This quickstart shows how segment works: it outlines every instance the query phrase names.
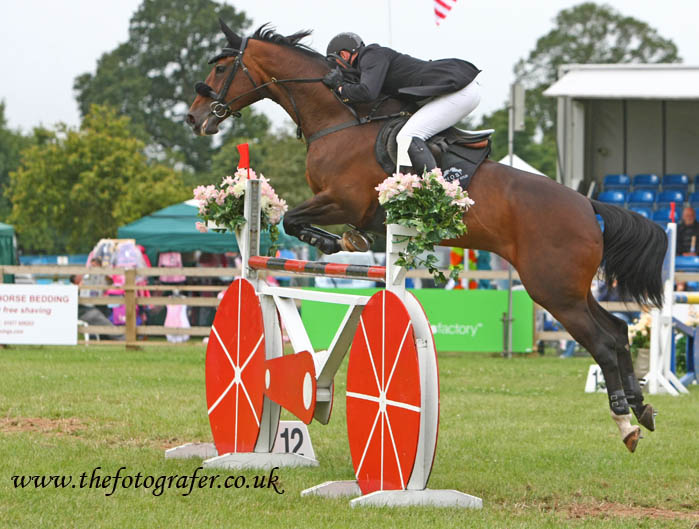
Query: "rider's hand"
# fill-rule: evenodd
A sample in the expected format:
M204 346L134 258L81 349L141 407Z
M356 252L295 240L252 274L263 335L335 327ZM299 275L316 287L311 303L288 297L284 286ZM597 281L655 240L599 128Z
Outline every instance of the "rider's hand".
M343 76L341 71L336 68L327 73L323 78L322 81L324 84L332 89L337 90L344 82Z

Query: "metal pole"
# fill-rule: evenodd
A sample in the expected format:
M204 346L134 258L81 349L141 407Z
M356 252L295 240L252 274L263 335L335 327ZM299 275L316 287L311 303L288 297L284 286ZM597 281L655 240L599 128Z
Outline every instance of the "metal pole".
M391 4L391 0L387 0L388 14L388 46L392 48L392 21Z
M510 167L513 167L513 160L514 154L513 150L514 138L514 116L515 84L511 85L510 98L508 111L508 147L509 163Z
M512 265L508 263L508 297L506 318L504 318L503 324L505 328L504 352L503 356L510 359L512 355L512 324L513 320L512 315ZM513 83L511 88L508 112L508 144L509 164L512 168L514 155L513 149L514 139L514 108L515 96L514 92L515 88Z

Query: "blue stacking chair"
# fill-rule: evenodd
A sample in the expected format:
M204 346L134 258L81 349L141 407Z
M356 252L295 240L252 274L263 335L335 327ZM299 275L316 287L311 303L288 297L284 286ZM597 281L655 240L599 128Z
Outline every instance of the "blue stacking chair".
M658 222L665 222L665 223L669 222L671 209L668 206L667 208L659 209L653 212L652 216L652 220ZM676 221L679 214L676 208L675 217Z
M694 208L697 209L699 206L699 191L694 191L696 192L691 193L689 197L689 205Z
M657 200L656 205L657 209L663 209L669 207L671 202L675 202L677 210L681 209L685 200L685 192L677 189L671 190L664 190L660 192L657 196Z
M636 207L653 209L656 199L656 193L654 190L646 189L632 191L628 196L628 207L631 208Z
M604 191L617 190L628 191L631 183L631 179L627 175L623 174L609 174L604 177Z
M651 219L653 212L651 208L647 207L629 207L630 210L635 212L641 215L647 219Z
M599 194L597 199L601 202L607 203L611 204L622 205L626 202L626 192L619 190L614 190L612 191L604 191Z
M663 176L662 184L663 190L681 190L686 194L688 190L689 182L689 177L685 174L667 174Z
M635 190L640 189L650 189L657 190L660 184L660 180L658 176L654 174L637 174L633 180L633 185Z
M604 221L601 215L597 214L596 213L596 217L599 225L602 232L604 232Z

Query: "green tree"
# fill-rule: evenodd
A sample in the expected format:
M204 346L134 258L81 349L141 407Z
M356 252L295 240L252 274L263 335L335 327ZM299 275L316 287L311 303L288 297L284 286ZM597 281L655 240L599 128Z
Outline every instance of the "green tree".
M306 155L305 144L297 139L294 132L286 130L274 134L267 134L263 136L241 137L236 137L227 142L213 158L211 176L205 183L218 183L221 178L234 172L239 159L236 145L246 142L250 144L251 167L266 176L280 197L285 199L290 207L294 207L313 195L306 181L305 175Z
M145 0L130 20L128 41L100 57L95 74L85 73L75 79L74 87L81 112L85 115L93 103L109 104L131 118L133 130L162 156L171 156L170 150L196 172L208 172L214 145L211 138L195 136L184 121L187 110L195 95L193 88L195 82L205 79L212 67L206 62L223 47L228 45L218 26L219 15L235 31L242 31L249 26L249 20L232 6L222 5L210 0ZM245 122L230 120L233 124L228 134L240 135L249 133L240 127ZM246 123L257 120L256 128L267 128L268 122L258 114L252 113Z
M128 117L119 117L114 109L95 105L84 118L78 131L59 124L55 130L37 129L35 133L36 144L22 151L20 168L10 174L10 184L6 194L13 204L9 220L16 228L24 251L53 253L60 252L87 252L101 237L114 237L118 227L155 210L185 199L190 195L179 174L169 167L149 162L143 153L146 144L131 135Z
M10 213L11 205L8 199L4 195L4 191L8 186L10 178L10 172L16 170L20 162L20 151L29 146L32 142L32 137L24 136L19 132L9 129L5 115L5 105L4 101L0 101L0 220L6 221Z
M556 172L556 144L555 129L557 104L554 98L544 97L543 92L557 79L559 66L566 64L681 62L676 45L671 40L661 37L657 31L643 21L623 15L609 6L586 2L559 12L555 18L553 29L539 39L535 47L526 57L519 60L514 68L515 78L526 87L526 110L525 131L515 133L515 152L528 162L553 178ZM499 160L507 153L508 112L506 106L482 118L479 128L494 128L492 159Z
M520 59L514 68L515 77L524 84L527 91L527 114L534 118L538 131L548 135L552 134L555 125L556 105L555 99L542 96L542 92L557 79L558 69L563 64L610 63L664 63L681 62L676 45L669 39L664 38L653 28L643 21L624 15L607 5L599 5L592 2L587 2L560 11L554 19L554 28L538 40L536 46L526 58Z
M514 132L514 149L516 154L543 173L551 177L555 177L556 173L555 159L556 153L556 147L554 139L545 135L540 141L536 142L536 121L529 115L525 119L525 131ZM481 121L477 128L491 128L496 129L492 136L492 150L490 156L492 160L498 161L508 154L508 108L503 108L483 116Z

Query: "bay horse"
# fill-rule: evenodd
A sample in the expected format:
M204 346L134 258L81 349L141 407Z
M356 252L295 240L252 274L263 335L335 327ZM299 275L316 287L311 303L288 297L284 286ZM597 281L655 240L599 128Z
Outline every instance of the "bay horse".
M486 160L473 177L468 192L475 203L464 216L469 232L457 240L442 241L444 245L484 250L496 253L513 265L532 300L547 309L592 356L601 368L606 384L611 414L628 449L633 453L640 438L640 427L631 423L630 407L640 424L652 431L655 427L653 406L643 403L642 391L633 370L626 323L603 309L590 292L591 282L601 266L609 284L616 280L622 299L632 299L644 304L662 305L661 269L668 240L660 227L636 213L592 200L550 179ZM385 231L375 187L388 176L374 156L374 147L381 122L370 122L355 126L346 126L357 116L319 81L331 68L325 57L300 42L310 31L283 36L264 25L248 38L240 37L220 21L230 46L212 60L214 66L204 83L197 83L197 94L185 119L197 135L217 134L220 122L257 101L267 97L284 108L307 140L306 179L315 196L285 214L284 230L330 253L340 248L335 237L312 225L350 224L361 230ZM399 101L389 101L386 112L400 110ZM596 213L604 220L604 232L599 228ZM365 114L371 105L356 108Z

